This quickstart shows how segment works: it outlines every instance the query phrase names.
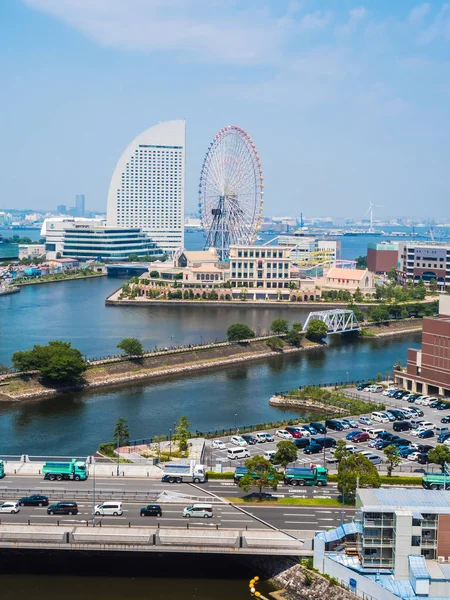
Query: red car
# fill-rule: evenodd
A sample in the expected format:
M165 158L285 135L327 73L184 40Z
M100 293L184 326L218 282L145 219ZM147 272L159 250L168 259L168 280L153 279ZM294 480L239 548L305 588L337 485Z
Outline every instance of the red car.
M293 438L300 438L302 437L302 433L299 428L297 428L293 426L288 426L284 428L287 431L291 434Z
M360 433L356 433L351 439L352 442L362 442L369 441L370 439L370 437L368 433L366 432L358 432Z

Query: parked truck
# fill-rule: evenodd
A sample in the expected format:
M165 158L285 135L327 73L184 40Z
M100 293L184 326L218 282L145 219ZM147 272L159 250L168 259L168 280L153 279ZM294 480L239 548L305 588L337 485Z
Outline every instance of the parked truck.
M191 461L187 463L168 463L164 468L162 479L163 482L176 483L190 482L197 483L203 483L207 481L206 469L204 465L195 463L195 461Z
M42 471L44 478L51 481L72 480L78 481L82 480L86 480L88 476L85 461L80 461L73 459L69 462L48 462L44 464Z
M5 475L4 465L4 461L2 460L0 460L0 478L3 478Z
M442 473L437 474L433 473L426 473L422 479L422 487L426 489L437 490L444 490L442 489L450 490L450 474Z
M301 486L305 485L310 486L318 485L323 486L327 486L327 469L323 467L314 467L312 468L287 468L285 472L284 482L286 485Z
M248 471L248 467L236 467L235 470L234 477L234 481L237 485L241 479L246 475ZM258 477L257 473L253 473L253 477L254 479L258 479ZM271 479L271 477L268 478Z

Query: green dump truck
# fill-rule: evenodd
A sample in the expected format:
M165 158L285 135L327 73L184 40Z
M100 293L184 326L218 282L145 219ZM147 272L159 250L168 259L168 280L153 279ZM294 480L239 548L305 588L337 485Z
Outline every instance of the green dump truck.
M0 478L3 478L5 475L4 465L4 461L2 460L0 460Z
M301 486L312 486L316 485L325 486L327 485L327 469L322 467L316 467L312 468L287 468L285 472L284 482L286 485Z
M422 482L422 487L426 489L437 490L444 490L442 489L450 490L450 474L439 473L439 474L430 473L426 473L423 477Z
M45 479L52 481L73 480L77 481L86 480L88 476L85 461L78 461L73 459L69 462L48 462L44 464L42 471Z

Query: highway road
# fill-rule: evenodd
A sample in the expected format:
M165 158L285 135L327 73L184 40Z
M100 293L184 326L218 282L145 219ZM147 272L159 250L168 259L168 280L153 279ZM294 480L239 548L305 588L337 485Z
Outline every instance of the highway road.
M123 502L124 515L120 517L97 517L97 522L106 525L152 525L158 522L163 526L186 527L188 522L190 527L204 526L226 528L265 528L269 524L287 530L305 530L314 531L340 525L342 520L342 510L334 507L278 506L232 505L220 502L220 498L242 497L243 491L231 481L211 481L202 485L182 484L169 484L147 479L103 478L95 481L96 502L111 497ZM92 503L93 477L83 482L48 482L39 477L7 476L0 483L0 499L19 500L22 496L34 493L42 493L48 496L51 504L64 499L78 501L79 515L65 516L47 515L47 507L22 507L17 515L5 513L0 514L1 522L27 523L29 519L31 524L56 523L67 524L92 520ZM338 494L335 483L325 487L290 487L281 485L273 495L277 497L320 498L337 498ZM214 516L211 520L201 519L184 519L181 511L196 498L209 498L214 502ZM157 495L165 491L172 495L167 501L159 501L163 512L162 517L139 517L140 507L156 501ZM354 513L353 509L345 509L345 520L351 520ZM178 502L174 503L174 494L179 495Z

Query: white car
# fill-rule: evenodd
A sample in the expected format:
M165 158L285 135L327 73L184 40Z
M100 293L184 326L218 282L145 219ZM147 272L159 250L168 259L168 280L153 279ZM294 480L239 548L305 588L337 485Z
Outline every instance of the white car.
M387 388L389 389L385 389L382 393L383 396L388 396L390 392L395 391L393 390L397 390L397 388Z
M420 428L427 429L429 429L434 430L436 426L434 423L427 421L425 421L421 423Z
M0 512L5 513L10 513L14 514L18 513L20 509L19 506L18 502L12 501L6 501L0 505Z
M422 404L423 406L427 406L436 399L428 396L423 399Z
M430 397L426 395L424 395L420 396L415 400L415 404L424 405L425 405L425 403Z
M275 435L286 440L292 440L293 438L293 436L287 431L283 429L280 429L276 431Z
M306 429L302 427L300 427L298 428L301 433L301 436L304 437L311 437L311 432Z
M226 448L226 446L222 440L213 440L212 444L212 448L215 449L225 450Z
M353 454L354 453L359 451L359 450L356 446L348 444L345 446L345 450L348 451ZM331 454L334 454L336 450L336 448L332 448L329 450Z
M420 452L417 451L412 453L407 456L407 459L411 461L416 461L420 453Z
M233 436L230 438L230 442L235 445L245 447L247 446L247 442L240 436L239 436L235 435L237 436Z

